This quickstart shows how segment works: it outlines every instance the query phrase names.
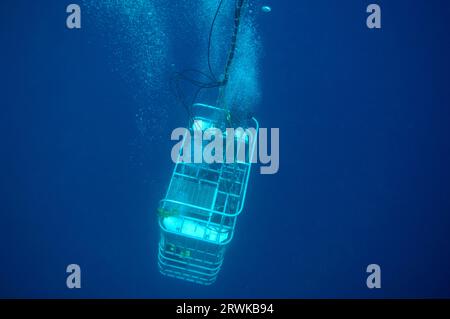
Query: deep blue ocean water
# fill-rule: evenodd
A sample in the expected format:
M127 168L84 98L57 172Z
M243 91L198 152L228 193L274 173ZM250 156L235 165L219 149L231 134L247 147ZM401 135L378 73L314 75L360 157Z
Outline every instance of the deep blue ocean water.
M367 1L310 0L306 1L259 1L272 6L271 14L254 13L261 44L258 78L261 96L253 111L263 127L280 127L280 173L264 176L252 171L244 214L239 218L236 234L217 282L208 288L160 276L157 267L157 244L159 236L155 210L167 187L172 167L170 132L188 121L183 109L166 92L167 77L173 68L196 61L204 50L186 35L175 37L180 27L193 36L209 32L191 25L177 25L175 21L196 21L195 11L158 8L167 24L160 30L157 19L131 20L122 12L101 11L82 2L82 30L68 30L65 25L67 1L36 1L14 0L0 3L0 132L2 137L0 227L0 297L121 297L156 298L191 297L270 297L311 298L450 297L450 59L449 19L450 4L443 0L407 0L376 1L382 8L382 30L370 30L365 26ZM382 289L370 291L366 286L366 265L378 263L382 270ZM66 289L66 265L78 263L82 270L82 289ZM150 28L148 36L161 42L143 44L142 29ZM132 7L134 1L123 1Z

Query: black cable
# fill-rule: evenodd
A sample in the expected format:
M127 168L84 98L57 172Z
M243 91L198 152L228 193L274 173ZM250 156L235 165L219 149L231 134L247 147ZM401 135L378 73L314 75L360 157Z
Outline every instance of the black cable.
M193 103L197 97L200 93L202 89L209 88L215 88L219 87L223 84L217 80L212 69L210 53L211 51L212 36L217 18L223 3L223 0L220 0L213 19L210 30L208 40L208 66L210 75L198 70L193 69L185 70L180 72L176 72L172 78L171 81L177 80L175 94L182 104L187 111L190 118L191 118L191 106L186 105L183 92L182 92L178 82L178 80L184 80L198 87L198 91L194 94ZM185 73L189 72L196 73L208 79L209 81L208 83L195 80L194 78L190 77Z
M208 67L211 75L214 80L214 81L218 82L216 78L212 69L210 55L211 48L212 36L215 24L219 13L223 3L223 0L220 0L219 4L215 13L211 26L209 34L208 43Z
M228 82L229 74L229 70L231 66L235 56L235 52L237 44L237 37L240 25L241 19L242 8L244 4L245 0L236 0L234 26L233 34L231 40L231 45L228 58L226 64L224 74L224 80L223 78L224 85Z
M217 82L212 81L212 78L207 74L201 71L193 69L187 69L180 72L176 72L170 79L170 86L172 91L182 105L186 110L190 119L192 118L191 107L194 103L202 89L210 89L219 87L221 84ZM191 103L186 103L185 96L180 84L181 79L182 80L190 83L198 88L192 99ZM198 74L210 81L204 82L193 78L189 76L189 73Z
M235 5L234 30L231 40L231 45L225 68L223 80L218 81L212 69L211 60L211 51L213 31L224 0L220 0L212 22L208 38L208 67L210 75L195 69L189 69L174 73L170 80L170 86L179 101L187 111L190 121L192 121L192 106L203 89L211 89L225 86L228 80L228 74L235 55L235 51L237 43L237 38L240 22L241 10L245 1L246 0L236 0ZM197 89L193 96L191 103L187 104L185 99L185 95L180 85L180 81L185 81L197 87ZM194 74L203 78L207 81L202 81L195 77Z

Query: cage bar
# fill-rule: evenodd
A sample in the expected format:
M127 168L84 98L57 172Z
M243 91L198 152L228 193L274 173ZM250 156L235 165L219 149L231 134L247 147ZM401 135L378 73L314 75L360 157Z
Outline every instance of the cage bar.
M192 108L196 110L191 129L192 134L197 130L204 131L211 128L221 129L224 134L224 151L228 147L236 147L233 162L227 163L224 158L223 163L187 163L180 160L180 155L173 171L165 197L160 202L158 210L158 217L161 234L158 252L158 259L159 269L162 274L172 277L200 284L207 285L214 283L223 263L225 251L234 236L237 218L243 210L259 126L257 119L251 118L256 128L253 132L247 130L245 135L238 135L234 137L236 143L227 144L225 131L227 124L226 110L204 104L195 104ZM244 147L248 151L243 159L238 157L240 147ZM179 154L183 153L184 144Z

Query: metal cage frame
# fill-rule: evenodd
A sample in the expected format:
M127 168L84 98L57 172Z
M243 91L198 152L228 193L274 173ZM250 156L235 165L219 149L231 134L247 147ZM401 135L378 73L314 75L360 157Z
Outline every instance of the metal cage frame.
M251 118L255 125L254 136L233 137L239 139L233 163L185 163L180 158L185 146L186 136L183 141L183 145L178 156L165 197L161 201L158 209L161 238L159 243L158 260L160 272L164 275L205 285L214 283L223 263L225 250L234 236L237 218L243 210L259 129L259 124L256 118ZM209 128L216 128L224 130L226 125L226 110L205 104L198 103L193 105L197 112L190 131L200 130L204 131ZM237 160L237 155L242 144L249 152L244 161Z

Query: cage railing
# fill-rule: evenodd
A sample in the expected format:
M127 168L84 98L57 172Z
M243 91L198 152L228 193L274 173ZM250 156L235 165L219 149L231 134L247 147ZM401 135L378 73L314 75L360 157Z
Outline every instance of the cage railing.
M160 272L168 276L208 285L214 282L222 266L226 246L230 243L234 236L237 218L243 211L255 150L259 128L259 124L256 118L252 118L256 128L254 136L246 137L244 146L249 148L249 156L243 161L231 163L197 164L184 163L180 158L186 143L186 134L174 167L165 198L160 201L160 208L159 225L161 229L161 239L158 251L158 259ZM199 110L194 117L193 130L213 128L225 129L227 112L220 108L198 103L193 108Z

